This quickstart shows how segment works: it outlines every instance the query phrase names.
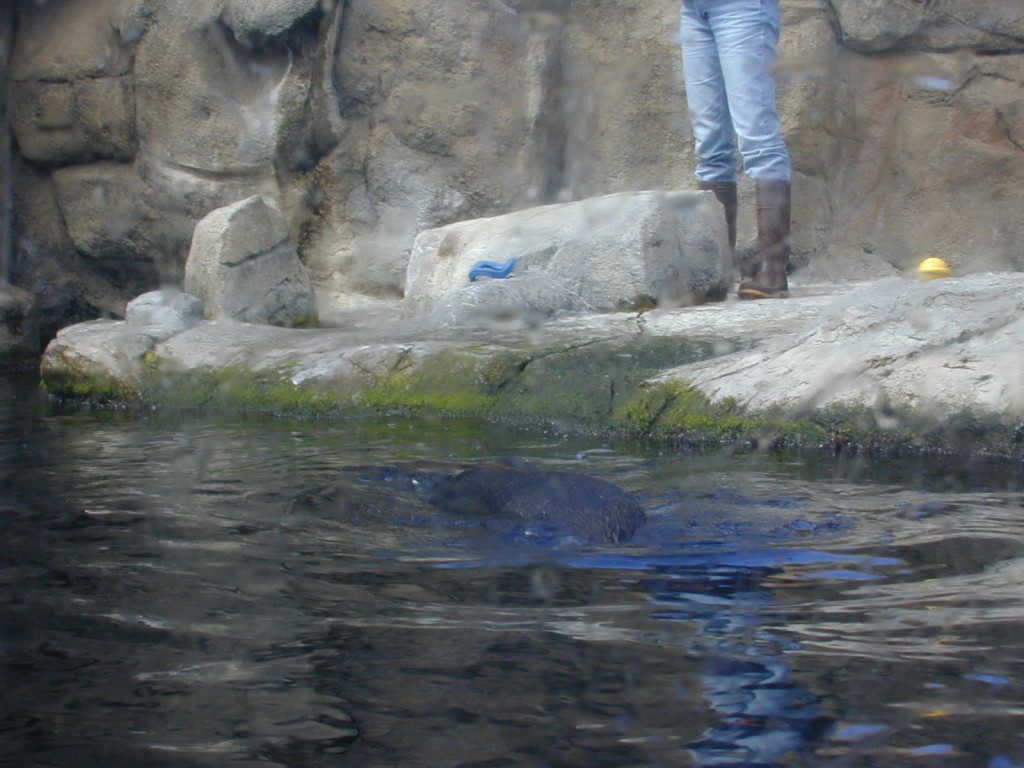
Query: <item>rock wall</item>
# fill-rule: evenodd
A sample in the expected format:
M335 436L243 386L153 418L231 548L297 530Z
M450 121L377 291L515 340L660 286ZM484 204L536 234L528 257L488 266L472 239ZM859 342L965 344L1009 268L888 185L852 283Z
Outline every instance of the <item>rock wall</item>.
M13 249L13 228L12 145L8 113L7 98L0 98L0 286L9 281L9 270ZM6 82L11 50L13 46L13 13L11 7L0 7L0 83Z
M902 268L930 252L945 256L959 272L1024 268L1024 255L1016 245L1024 232L1024 221L1016 213L1024 197L1024 6L1015 0L937 0L925 4L908 0L833 0L823 9L834 33L831 39L813 30L825 27L814 2L787 3L785 48L788 60L798 65L784 88L785 114L798 168L820 192L817 211L804 194L800 217L814 216L821 232L811 253L830 249L840 258L871 252ZM800 83L799 70L815 74L810 83Z
M14 239L7 268L14 283L32 292L53 326L100 313L120 315L127 299L162 284L179 284L194 224L211 210L259 193L280 208L325 304L343 304L354 296L401 296L411 239L422 229L539 204L628 190L690 187L693 163L676 39L678 0L102 0L17 0L0 8L0 42L11 59L6 74L7 111L13 140ZM779 101L794 163L794 226L797 261L832 277L852 276L860 266L906 268L925 253L938 252L959 271L1023 268L1024 140L1024 6L1017 0L783 0ZM741 240L752 237L750 184L744 184Z

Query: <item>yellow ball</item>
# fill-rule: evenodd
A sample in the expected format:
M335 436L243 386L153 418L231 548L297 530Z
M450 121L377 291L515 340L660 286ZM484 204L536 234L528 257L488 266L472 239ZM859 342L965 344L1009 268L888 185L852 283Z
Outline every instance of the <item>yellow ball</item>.
M929 280L948 277L952 274L948 265L943 259L936 257L927 257L919 264L917 269L920 280Z

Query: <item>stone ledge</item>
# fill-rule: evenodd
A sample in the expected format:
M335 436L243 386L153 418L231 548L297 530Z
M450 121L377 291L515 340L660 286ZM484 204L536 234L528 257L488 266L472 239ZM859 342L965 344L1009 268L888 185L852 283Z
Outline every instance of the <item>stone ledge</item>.
M42 366L43 386L56 395L173 406L255 409L284 414L330 417L376 412L475 417L670 440L689 446L728 443L920 450L972 450L1017 455L1024 432L1024 363L1018 354L1024 273L989 273L926 283L894 278L858 286L796 287L790 300L752 303L732 301L682 309L570 317L532 329L428 336L400 320L374 328L299 330L208 320L166 338L112 321L87 323L63 330L45 352Z

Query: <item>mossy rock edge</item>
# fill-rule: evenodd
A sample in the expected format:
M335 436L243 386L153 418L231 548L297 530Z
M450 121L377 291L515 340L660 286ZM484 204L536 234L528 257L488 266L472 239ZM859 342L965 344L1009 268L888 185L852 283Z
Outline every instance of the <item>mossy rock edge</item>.
M808 448L847 454L979 454L1020 458L1024 453L1024 422L1008 422L995 415L962 412L940 420L910 409L891 409L884 418L864 407L832 407L795 415L782 409L752 410L731 401L713 402L681 379L651 380L667 368L713 356L712 346L676 339L654 339L642 345L600 340L552 348L519 347L446 349L427 356L415 365L368 375L362 379L302 380L291 365L257 372L230 367L192 371L171 371L154 351L143 355L137 376L118 379L68 365L44 377L43 387L55 396L94 403L192 409L233 409L309 419L386 415L474 418L585 433L595 433L695 450L728 446L738 450Z

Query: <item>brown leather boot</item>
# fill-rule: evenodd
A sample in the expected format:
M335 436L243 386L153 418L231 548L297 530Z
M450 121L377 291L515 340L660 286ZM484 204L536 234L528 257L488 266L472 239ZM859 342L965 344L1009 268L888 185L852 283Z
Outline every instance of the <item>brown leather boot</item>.
M708 182L698 181L698 190L707 191L713 191L717 199L724 209L730 250L735 251L737 232L737 213L738 207L737 182Z
M756 185L758 238L759 251L755 259L755 266L752 278L741 283L737 295L742 299L783 298L788 297L788 286L786 272L790 254L789 238L790 232L790 182L778 180L757 180Z

